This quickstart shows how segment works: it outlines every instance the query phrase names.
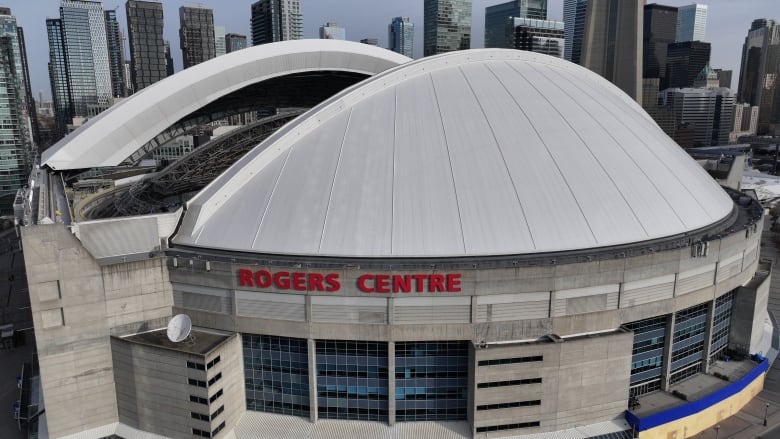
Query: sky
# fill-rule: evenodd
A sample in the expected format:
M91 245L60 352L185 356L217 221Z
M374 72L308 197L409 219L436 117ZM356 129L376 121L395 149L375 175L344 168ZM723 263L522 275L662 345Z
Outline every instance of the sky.
M333 20L346 29L346 39L356 41L368 37L378 38L382 48L387 46L387 27L393 17L408 16L415 25L414 58L422 56L423 0L300 0L304 19L304 38L317 38L319 26ZM780 8L777 0L711 0L703 3L708 5L708 20L705 40L712 43L711 67L733 70L732 89L738 85L742 44L752 21L757 18L771 18L780 20ZM48 100L51 94L47 69L48 53L45 18L59 18L59 0L0 0L0 6L10 7L20 26L24 26L33 92L37 100L39 91ZM246 34L250 45L250 5L256 0L202 0L198 3L180 0L164 0L164 37L170 41L176 71L181 70L182 62L178 34L178 8L183 5L200 4L214 9L215 25L224 25L227 32ZM484 21L484 7L504 2L501 0L472 0L472 48L483 47ZM116 8L119 22L125 33L127 25L124 0L103 0L104 9ZM562 20L563 0L548 0L548 18ZM692 0L667 0L659 3L674 6L690 5Z

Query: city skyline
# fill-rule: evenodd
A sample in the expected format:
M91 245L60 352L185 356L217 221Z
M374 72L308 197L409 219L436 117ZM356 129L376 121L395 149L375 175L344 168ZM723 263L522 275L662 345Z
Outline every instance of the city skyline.
M423 26L423 4L412 0L402 0L391 4L380 2L375 4L361 3L358 7L348 0L333 0L325 4L308 0L302 0L301 4L304 20L304 38L317 38L320 25L328 21L336 21L347 30L349 39L356 41L365 38L379 38L379 47L387 47L387 25L394 16L408 16L415 25L415 43L414 52L417 57L422 56ZM741 58L742 44L753 20L757 18L780 18L773 0L751 0L749 5L721 0L702 2L709 6L706 40L712 43L712 67L733 71L738 75ZM47 66L48 54L45 19L59 16L59 0L45 0L33 3L18 3L7 0L0 0L0 5L10 7L18 22L25 30L33 94L37 99L40 92L46 100L51 98ZM214 10L214 25L225 27L226 32L250 35L249 11L252 1L227 4L211 0L203 0L202 4ZM187 3L183 0L165 1L164 7L164 39L171 41L176 73L182 69L182 58L179 46L178 8ZM472 0L472 48L483 47L485 8L502 2L495 0ZM127 23L123 1L116 4L103 1L103 8L109 10L117 6L117 19L123 32L127 37ZM563 0L548 0L548 19L563 20ZM673 6L684 6L694 2L682 0L670 0L658 3ZM126 57L130 53L125 43Z

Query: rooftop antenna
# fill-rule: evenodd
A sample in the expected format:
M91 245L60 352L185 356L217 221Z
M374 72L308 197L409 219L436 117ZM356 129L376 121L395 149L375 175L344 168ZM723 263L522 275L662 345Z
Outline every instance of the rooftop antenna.
M169 340L175 343L178 343L183 341L189 337L192 327L192 323L190 317L185 314L180 314L174 316L170 321L167 327L167 336Z

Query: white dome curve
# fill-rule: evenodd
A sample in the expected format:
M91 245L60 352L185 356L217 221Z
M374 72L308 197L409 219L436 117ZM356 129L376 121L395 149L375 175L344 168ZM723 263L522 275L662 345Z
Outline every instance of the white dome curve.
M182 226L174 240L176 244L259 253L353 257L454 257L540 253L594 248L639 242L690 232L720 221L734 209L731 199L703 169L671 140L635 102L606 80L578 65L545 55L513 50L482 49L449 53L405 64L366 80L323 103L281 129L229 169L189 202Z

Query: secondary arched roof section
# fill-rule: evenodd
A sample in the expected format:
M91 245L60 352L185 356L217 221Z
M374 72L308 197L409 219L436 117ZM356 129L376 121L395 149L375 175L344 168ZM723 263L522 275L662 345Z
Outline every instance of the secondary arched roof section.
M255 46L221 56L189 68L144 89L105 111L42 153L42 164L56 170L80 169L98 167L117 166L161 132L181 119L226 95L251 85L274 78L303 72L338 71L372 75L411 60L397 53L370 45L338 40L296 40Z
M288 124L243 157L186 204L188 208L174 244L270 254L352 257L452 257L527 254L587 249L644 242L696 231L723 221L735 209L732 200L704 170L654 123L638 104L607 80L576 64L541 54L512 50L488 49L448 53L408 63L367 79L324 102Z

